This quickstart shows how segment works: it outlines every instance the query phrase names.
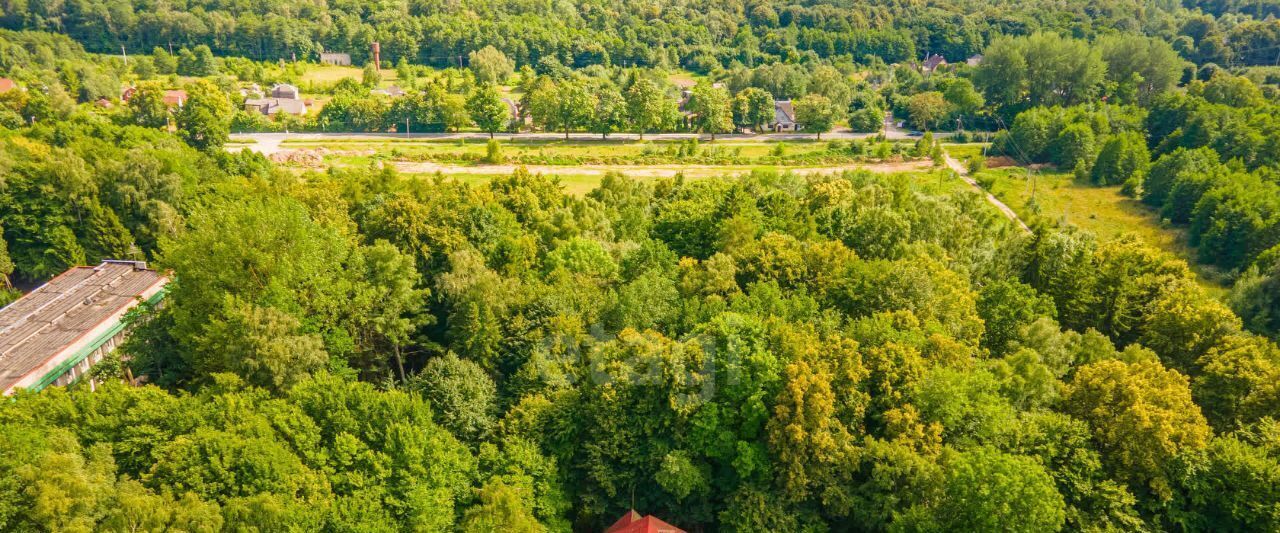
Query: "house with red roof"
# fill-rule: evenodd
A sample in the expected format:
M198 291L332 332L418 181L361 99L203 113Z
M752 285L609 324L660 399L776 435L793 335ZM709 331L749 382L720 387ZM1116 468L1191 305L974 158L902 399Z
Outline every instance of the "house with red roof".
M688 533L681 529L651 515L642 516L634 510L630 510L604 532L606 533Z
M167 107L183 107L188 97L186 90L164 90L163 101Z
M0 93L4 93L17 88L17 84L14 80L7 78L0 78Z

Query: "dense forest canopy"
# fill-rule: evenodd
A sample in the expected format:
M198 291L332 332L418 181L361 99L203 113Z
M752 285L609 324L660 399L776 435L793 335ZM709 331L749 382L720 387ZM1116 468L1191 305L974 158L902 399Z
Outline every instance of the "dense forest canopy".
M380 42L383 60L393 63L404 57L413 62L440 67L465 65L467 53L492 45L521 64L538 65L549 61L580 68L590 65L683 66L700 72L737 63L749 66L780 60L844 57L859 61L870 55L891 63L937 52L954 62L980 52L994 37L1048 31L1086 38L1117 31L1149 34L1172 42L1201 62L1274 64L1275 47L1280 45L1280 21L1275 20L1277 2L1153 2L1114 0L1031 1L857 2L846 0L790 2L767 0L739 2L657 0L648 2L613 0L561 1L420 0L303 2L288 0L253 2L214 0L159 2L152 0L65 1L9 3L0 17L2 27L64 33L97 53L119 53L123 48L140 54L158 46L171 50L205 44L217 54L265 60L315 59L320 51L347 52L359 65L370 59L372 42ZM1197 9L1211 16L1197 15L1184 8Z
M1280 525L1280 251L1280 4L1274 1L860 2L848 1L237 1L8 1L0 13L0 72L17 86L0 97L0 302L72 266L110 258L147 260L173 274L164 302L130 311L128 342L91 371L99 384L24 391L0 403L0 531L600 531L632 506L692 531L1275 531ZM931 131L909 145L879 138L888 112L915 128L992 141L976 150L1026 173L1055 170L1091 187L1112 188L1186 240L1188 256L1220 278L1206 281L1185 262L1131 234L1105 240L1045 216L1023 230L941 168L883 175L859 169L822 175L760 169L735 177L641 179L607 172L585 194L572 194L558 178L521 169L478 182L401 173L385 163L298 170L255 153L223 149L231 131L387 132L402 122L422 131L632 133L759 131L775 117L777 99L791 99L809 134L847 127L872 139L818 143L823 158L947 162ZM250 85L297 80L322 51L348 52L362 66L376 40L384 60L354 77L304 86L326 102L313 116L270 118L242 109ZM688 163L703 149L694 141L669 145L669 161ZM393 67L404 96L373 95ZM676 68L697 78L684 95L669 77ZM932 71L919 64L930 53L953 63ZM500 161L502 144L489 138L487 163ZM986 157L967 161L979 183Z

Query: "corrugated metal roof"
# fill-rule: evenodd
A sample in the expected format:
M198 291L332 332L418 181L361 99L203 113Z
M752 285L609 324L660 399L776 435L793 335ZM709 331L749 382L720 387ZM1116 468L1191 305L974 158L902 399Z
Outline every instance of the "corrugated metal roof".
M168 281L162 274L145 268L145 263L129 261L107 261L95 267L75 267L61 274L29 294L0 310L0 391L6 391L81 340L88 333L105 322L117 320L120 313L137 304L144 295L153 293Z

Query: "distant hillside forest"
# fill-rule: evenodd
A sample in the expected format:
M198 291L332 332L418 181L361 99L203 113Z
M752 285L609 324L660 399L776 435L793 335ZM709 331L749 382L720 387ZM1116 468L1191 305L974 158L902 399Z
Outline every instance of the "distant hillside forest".
M8 2L0 15L0 27L64 33L99 53L148 52L157 46L173 50L205 44L216 54L264 60L316 59L321 51L346 52L360 65L369 60L372 42L381 42L383 60L393 64L400 59L437 67L460 66L468 52L492 45L521 64L581 66L600 65L684 67L703 74L718 67L823 58L844 58L863 63L871 55L891 64L935 53L955 62L980 52L995 36L1051 31L1085 39L1112 32L1140 33L1170 41L1191 61L1227 65L1275 64L1280 37L1280 1L1177 1L1143 2L1129 0L1011 1L947 0L936 2L775 1L653 1L393 0L387 1L199 0L160 2L153 0L72 0L63 2Z

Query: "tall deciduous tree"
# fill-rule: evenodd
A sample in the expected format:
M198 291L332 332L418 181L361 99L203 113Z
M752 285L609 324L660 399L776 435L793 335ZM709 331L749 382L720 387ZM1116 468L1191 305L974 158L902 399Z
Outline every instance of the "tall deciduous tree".
M482 83L501 84L514 73L514 62L499 50L490 45L482 49L470 52L468 56L468 65L475 74L477 82Z
M1079 368L1064 392L1064 407L1067 412L1088 422L1108 461L1117 476L1161 494L1168 495L1171 460L1181 452L1204 449L1211 432L1198 406L1193 402L1187 378L1176 371L1163 368L1159 361L1149 359L1131 363L1115 360L1093 363Z
M676 102L667 96L661 87L655 82L646 78L641 78L633 83L626 93L626 97L629 117L632 124L636 129L641 139L646 131L660 130L669 127L673 122L676 110Z
M743 90L736 95L734 105L735 117L739 124L750 126L756 131L760 131L761 127L774 119L774 99L772 95L762 89L750 87Z
M176 124L182 137L188 144L201 149L219 149L226 141L230 131L230 119L232 108L227 95L211 82L204 80L198 80L186 86L187 99L177 114Z
M1091 177L1094 183L1102 185L1112 185L1121 184L1131 179L1139 180L1150 165L1150 153L1142 135L1134 132L1125 132L1111 136L1103 145L1093 166Z
M911 96L907 103L907 107L911 120L916 127L923 130L931 130L947 115L947 103L942 93L935 91L927 91Z
M700 131L710 134L713 141L717 133L727 133L733 131L733 120L730 97L727 90L713 86L706 82L702 82L694 87L688 105L688 110L695 114L694 125Z
M610 82L598 83L594 89L595 103L590 122L591 131L601 134L604 139L611 133L623 130L627 124L627 113L626 102L617 86Z
M588 125L594 106L591 96L582 82L572 78L555 81L545 78L540 78L527 98L529 109L535 123L550 131L562 131L567 139L570 132Z
M164 89L159 83L139 83L136 90L127 103L132 114L134 123L145 127L158 128L164 127L168 124L169 116L169 110L164 101Z
M805 130L815 132L817 139L821 138L822 133L828 131L834 126L836 114L835 107L829 98L816 94L810 94L796 101L795 106L796 122L800 124Z
M467 102L467 109L472 120L483 131L488 132L491 139L494 133L505 128L511 121L510 112L507 106L502 100L495 87L488 84L475 88L469 96Z

